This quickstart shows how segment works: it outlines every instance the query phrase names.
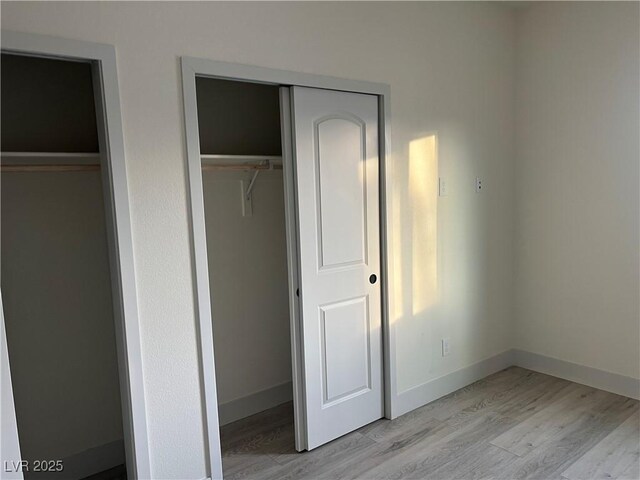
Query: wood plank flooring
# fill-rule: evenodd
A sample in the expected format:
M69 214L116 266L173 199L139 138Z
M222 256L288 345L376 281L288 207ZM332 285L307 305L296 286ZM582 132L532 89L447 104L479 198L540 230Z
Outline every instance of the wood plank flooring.
M640 479L640 410L638 401L517 367L510 367L394 420L380 420L310 452L296 453L294 447L292 404L288 403L222 427L223 468L226 480L363 479L371 480L438 479L482 479L503 480L526 479L551 480Z

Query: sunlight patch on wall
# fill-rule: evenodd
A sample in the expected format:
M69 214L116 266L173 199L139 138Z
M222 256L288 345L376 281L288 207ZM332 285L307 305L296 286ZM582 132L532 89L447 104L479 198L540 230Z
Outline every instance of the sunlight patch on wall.
M409 191L412 216L412 308L414 316L436 303L438 294L437 273L437 221L438 179L437 136L433 134L410 142L409 149Z

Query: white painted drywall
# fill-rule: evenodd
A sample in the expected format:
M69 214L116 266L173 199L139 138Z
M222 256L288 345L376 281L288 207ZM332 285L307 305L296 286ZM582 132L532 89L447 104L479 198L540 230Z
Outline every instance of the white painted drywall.
M533 5L518 15L517 105L517 190L516 308L517 330L515 346L520 349L640 379L639 235L640 113L640 4L633 2L547 2Z
M290 345L287 265L284 207L283 177L281 171L261 172L252 191L253 216L242 216L241 180L250 180L253 172L203 172L203 182L214 339L218 401L220 405L292 381Z
M123 439L122 422L104 210L100 175L92 172L66 173L3 173L1 182L2 204L1 227L3 304L12 380L22 456L26 460L61 459Z
M2 28L112 44L116 46L127 160L152 473L154 478L200 479L207 475L190 245L179 55L185 55L391 84L392 145L395 180L393 186L394 237L392 295L393 322L398 334L398 388L401 392L511 348L514 209L513 202L515 20L510 10L486 2L364 3L228 3L136 2L126 3L2 2ZM438 170L447 179L448 195L438 200L436 229L421 229L425 216L433 216L433 205L411 199L435 188L437 178L419 176L428 155L414 142L414 166L410 168L410 143L437 133ZM451 356L440 357L440 338L451 338ZM474 192L475 176L484 178L485 191L480 195ZM435 290L422 272L436 272Z

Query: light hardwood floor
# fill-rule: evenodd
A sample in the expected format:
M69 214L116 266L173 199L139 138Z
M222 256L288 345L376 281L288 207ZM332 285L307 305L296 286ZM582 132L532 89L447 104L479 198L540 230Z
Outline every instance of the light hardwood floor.
M512 367L488 377L394 420L380 420L310 452L296 453L293 446L292 404L288 403L226 426L222 429L224 479L286 480L291 479L529 479L552 480L623 479L638 480L640 476L639 401L517 367Z

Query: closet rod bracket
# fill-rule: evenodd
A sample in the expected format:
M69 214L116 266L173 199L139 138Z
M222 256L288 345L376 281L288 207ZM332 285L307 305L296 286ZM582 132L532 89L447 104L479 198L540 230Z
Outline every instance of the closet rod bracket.
M245 197L247 201L251 199L251 194L258 176L261 170L257 169L256 169L246 191ZM274 169L273 168L273 163L269 161L271 160L266 159L260 164L265 166L270 170Z

